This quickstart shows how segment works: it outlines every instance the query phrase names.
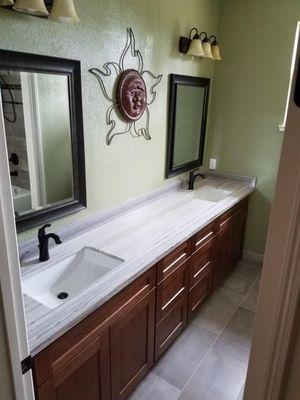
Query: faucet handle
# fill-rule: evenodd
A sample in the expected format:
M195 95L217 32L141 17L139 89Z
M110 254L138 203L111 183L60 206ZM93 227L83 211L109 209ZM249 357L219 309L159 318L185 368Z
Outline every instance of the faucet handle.
M45 230L47 229L45 228L50 228L51 226L51 224L46 224L38 230L38 237L42 237L46 234Z

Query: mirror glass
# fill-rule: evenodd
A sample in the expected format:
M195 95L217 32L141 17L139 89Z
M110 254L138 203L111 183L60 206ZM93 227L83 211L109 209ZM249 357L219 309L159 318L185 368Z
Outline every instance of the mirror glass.
M174 154L173 165L175 168L181 165L198 159L200 140L201 125L202 123L203 105L205 94L205 88L194 86L177 85L177 94L174 141Z
M73 183L72 149L71 136L68 77L63 75L24 72L5 70L0 70L0 80L3 112L8 152L10 163L11 180L14 206L16 216L21 216L27 213L58 203L67 201L74 198Z
M170 79L169 110L169 125L168 142L167 165L167 177L175 175L198 167L202 165L205 141L209 88L210 80L206 78L200 78L171 74Z

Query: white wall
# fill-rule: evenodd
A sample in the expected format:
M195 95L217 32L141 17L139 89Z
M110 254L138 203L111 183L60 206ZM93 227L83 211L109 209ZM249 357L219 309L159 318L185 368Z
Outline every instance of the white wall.
M8 348L6 338L6 334L4 326L3 316L2 297L0 291L0 400L11 400L13 399L11 379L9 374L10 368L8 354Z

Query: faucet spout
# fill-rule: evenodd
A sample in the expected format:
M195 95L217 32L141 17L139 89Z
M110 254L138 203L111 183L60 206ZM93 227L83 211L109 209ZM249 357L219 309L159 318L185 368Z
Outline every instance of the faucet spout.
M44 262L49 260L50 256L49 255L49 239L53 239L54 240L56 244L61 244L62 242L59 236L53 233L46 234L46 231L45 233L46 228L51 227L51 226L52 225L48 224L39 229L38 233L39 249L39 258L40 262Z
M203 179L204 179L207 177L202 173L195 174L196 170L192 170L190 173L189 177L188 186L188 190L194 190L194 185L195 181L198 176L202 178Z

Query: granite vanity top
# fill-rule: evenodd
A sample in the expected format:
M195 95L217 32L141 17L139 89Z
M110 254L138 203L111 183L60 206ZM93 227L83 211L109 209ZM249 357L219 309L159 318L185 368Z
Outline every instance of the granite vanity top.
M66 301L60 306L54 309L49 309L31 298L24 295L24 299L28 333L31 356L35 355L99 307L174 249L224 212L254 191L255 187L255 178L235 176L214 173L206 179L196 181L195 191L189 191L173 184L162 193L158 191L156 196L152 194L148 200L144 199L140 205L107 219L76 237L70 238L61 245L50 250L51 260L43 264L39 263L35 255L22 259L22 280L45 268L49 268L59 260L87 246L95 248L123 259L123 263L109 274L88 287L76 296ZM199 194L212 187L232 191L225 199L208 204L199 198Z

